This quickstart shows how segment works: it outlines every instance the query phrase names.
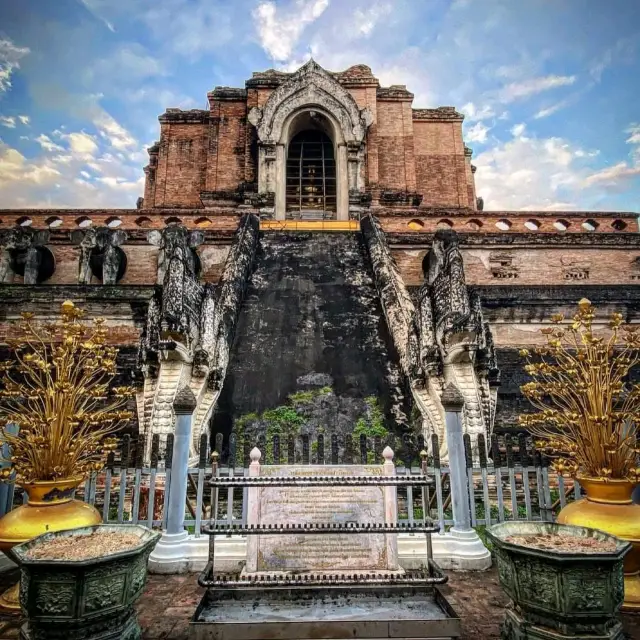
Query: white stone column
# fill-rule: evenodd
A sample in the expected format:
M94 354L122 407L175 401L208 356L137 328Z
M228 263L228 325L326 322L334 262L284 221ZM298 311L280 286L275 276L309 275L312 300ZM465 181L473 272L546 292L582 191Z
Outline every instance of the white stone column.
M165 489L169 492L166 529L151 555L149 561L149 570L158 573L180 573L192 570L206 559L208 547L206 536L190 536L184 527L184 517L187 493L189 454L193 414L197 405L196 399L190 388L186 386L178 391L173 404L176 420L170 483Z
M337 219L345 221L349 219L349 172L347 151L347 147L345 143L338 143L336 150L336 167L337 211Z
M247 525L260 525L260 493L262 489L258 487L250 487L247 492ZM259 539L260 535L249 535L247 539L246 572L253 573L258 571L257 561L258 557ZM260 477L260 467L261 451L255 446L250 453L249 477Z
M471 525L471 521L465 453L464 448L462 423L462 413L464 405L464 399L458 388L450 382L444 389L440 400L445 410L446 435L448 451L450 474L451 497L454 525L446 535L451 540L447 546L451 549L451 554L456 557L460 569L481 569L488 568L491 564L490 554Z
M286 150L284 144L276 144L275 171L275 218L278 220L284 220L286 217Z
M384 486L385 524L397 524L397 488L394 486ZM398 553L397 534L385 534L386 539L387 559L387 568L394 571L399 569L398 560ZM396 476L396 471L395 466L393 462L394 452L389 446L386 446L382 453L384 460L382 467L382 476Z

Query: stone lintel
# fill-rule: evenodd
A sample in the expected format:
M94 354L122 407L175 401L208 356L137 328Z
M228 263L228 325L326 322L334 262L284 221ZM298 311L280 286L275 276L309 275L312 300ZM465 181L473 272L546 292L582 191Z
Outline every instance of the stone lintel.
M209 122L210 112L207 110L194 109L190 110L174 109L171 108L166 110L164 114L160 115L158 119L161 124L200 124Z
M464 115L456 111L455 107L449 106L441 106L443 107L431 108L415 108L412 110L413 120L418 121L451 122L463 122L464 118Z
M207 95L210 101L245 101L247 98L247 90L243 88L239 88L222 86L217 86L210 92Z

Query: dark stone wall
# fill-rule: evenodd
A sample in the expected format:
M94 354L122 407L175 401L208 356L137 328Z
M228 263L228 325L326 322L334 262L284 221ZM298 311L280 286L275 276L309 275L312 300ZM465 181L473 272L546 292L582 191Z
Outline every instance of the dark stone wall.
M344 434L353 432L357 424L364 430L384 428L399 434L410 414L410 401L377 295L366 250L360 233L297 233L262 233L237 327L228 370L212 422L212 432L229 433L235 421L252 437L270 434L269 426L289 426L298 434L319 432Z

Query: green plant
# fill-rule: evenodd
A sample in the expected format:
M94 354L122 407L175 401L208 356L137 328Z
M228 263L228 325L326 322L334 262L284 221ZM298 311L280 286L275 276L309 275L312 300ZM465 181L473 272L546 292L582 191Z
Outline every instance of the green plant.
M387 436L389 432L384 425L384 415L380 407L378 399L374 396L370 396L365 399L366 407L365 414L360 417L357 422L353 432L355 436L365 435L365 437L370 438L380 437L383 438Z

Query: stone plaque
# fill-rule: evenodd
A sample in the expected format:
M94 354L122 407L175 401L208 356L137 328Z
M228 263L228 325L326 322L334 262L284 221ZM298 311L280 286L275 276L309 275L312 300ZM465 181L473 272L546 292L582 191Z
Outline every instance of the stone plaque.
M246 572L348 572L398 570L396 534L297 534L248 536ZM323 523L376 523L395 522L395 488L376 486L337 486L333 487L270 487L249 489L249 501L248 524L269 525ZM259 475L298 476L382 475L382 465L349 465L345 466L261 466Z

